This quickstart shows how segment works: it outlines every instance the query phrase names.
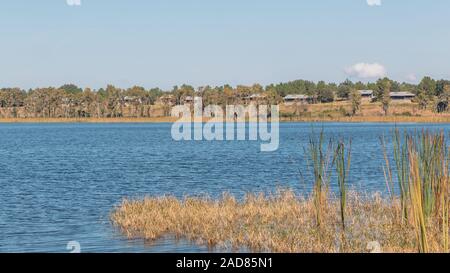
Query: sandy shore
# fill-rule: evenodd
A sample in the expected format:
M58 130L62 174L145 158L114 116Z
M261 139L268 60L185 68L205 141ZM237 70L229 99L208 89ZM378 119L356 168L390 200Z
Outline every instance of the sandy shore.
M0 118L0 123L171 123L176 121L176 119L169 117L160 117L156 118L5 118Z
M304 117L284 118L280 118L280 122L333 122L356 123L450 123L450 116L437 115L435 116L366 116L344 117ZM154 118L0 118L0 123L172 123L178 120L177 118L167 117L156 117Z

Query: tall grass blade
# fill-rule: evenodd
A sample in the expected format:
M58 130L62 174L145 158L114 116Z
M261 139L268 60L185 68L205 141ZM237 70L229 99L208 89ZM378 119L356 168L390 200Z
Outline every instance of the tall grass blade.
M350 140L347 148L345 144L342 140L337 145L334 162L335 161L338 179L338 185L340 196L340 205L341 219L343 231L345 231L346 226L345 223L345 213L347 201L347 182L350 170L351 160L351 140Z

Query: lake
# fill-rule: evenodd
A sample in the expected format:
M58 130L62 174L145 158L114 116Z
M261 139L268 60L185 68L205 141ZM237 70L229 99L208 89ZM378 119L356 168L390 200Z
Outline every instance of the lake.
M313 128L318 133L323 125L327 137L352 139L352 164L350 183L354 189L366 192L387 192L382 168L384 161L379 138L384 135L389 136L395 127L412 131L424 128L450 131L450 125L434 124L355 124L333 123L320 124L296 123L281 123L280 128L280 146L278 151L266 153L260 151L260 142L240 141L208 142L176 142L171 139L171 124L0 124L0 252L70 252L65 248L70 240L80 242L82 252L205 252L209 250L186 242L169 239L151 243L140 240L126 240L109 222L109 213L124 197L139 198L146 196L173 195L180 197L187 195L207 195L216 197L227 191L241 197L245 192L273 192L278 188L291 188L300 194L309 191L312 180L304 152Z

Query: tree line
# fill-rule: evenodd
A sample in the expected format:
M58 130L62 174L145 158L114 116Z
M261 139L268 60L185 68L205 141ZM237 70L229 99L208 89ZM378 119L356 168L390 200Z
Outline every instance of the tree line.
M112 85L96 90L89 88L81 88L73 84L68 84L58 87L39 88L27 90L23 90L19 88L0 88L0 117L31 117L54 118L63 117L67 118L88 117L149 117L157 115L161 115L161 111L155 114L154 110L161 107L163 115L169 115L171 105L164 105L159 99L170 96L172 104L182 104L187 97L199 96L203 98L204 105L215 104L224 106L239 103L254 94L264 95L264 102L268 104L276 104L281 103L286 95L295 94L302 94L314 97L316 102L323 103L332 102L337 99L351 101L354 113L360 106L360 99L356 90L374 90L375 100L380 102L387 113L390 102L389 93L403 91L411 92L416 95L416 101L422 109L437 105L446 110L450 99L450 80L436 80L429 77L424 77L419 84L402 83L386 78L373 82L366 83L347 80L339 84L301 80L264 86L257 84L250 86L239 85L235 87L227 85L213 87L209 86L195 88L185 84L165 91L159 88L146 89L142 87L136 86L126 89L118 88Z

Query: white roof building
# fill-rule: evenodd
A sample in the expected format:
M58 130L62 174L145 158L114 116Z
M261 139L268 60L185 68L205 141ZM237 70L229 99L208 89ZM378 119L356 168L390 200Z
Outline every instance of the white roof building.
M311 99L312 97L305 95L288 95L284 97L284 100L287 101L305 100Z
M372 96L374 95L374 91L372 90L358 90L358 92L359 92L361 96L363 96L367 97Z
M391 92L390 95L391 98L394 99L411 99L416 97L416 95L410 92Z

